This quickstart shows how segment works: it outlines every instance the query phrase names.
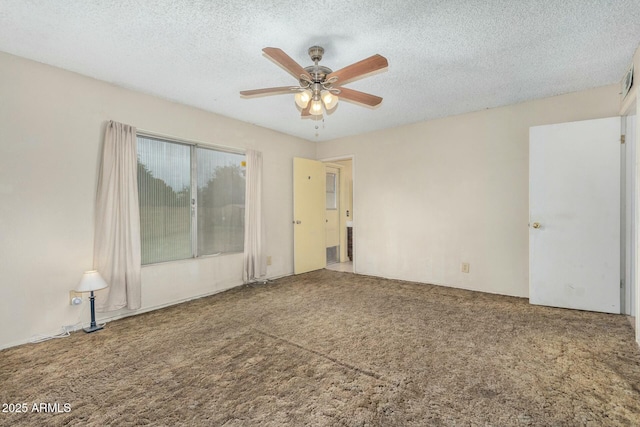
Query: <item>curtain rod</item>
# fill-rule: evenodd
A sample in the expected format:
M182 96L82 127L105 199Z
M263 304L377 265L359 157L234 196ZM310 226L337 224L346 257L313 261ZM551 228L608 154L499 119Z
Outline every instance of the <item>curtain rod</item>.
M238 154L246 154L246 149L221 145L216 144L212 143L182 138L171 135L163 134L157 132L136 128L136 134L140 136L147 137L163 139L168 141L190 145L199 146L209 148L215 148L226 152Z

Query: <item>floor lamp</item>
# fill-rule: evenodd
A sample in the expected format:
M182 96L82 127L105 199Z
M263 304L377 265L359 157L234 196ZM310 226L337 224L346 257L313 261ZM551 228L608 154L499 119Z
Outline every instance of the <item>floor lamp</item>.
M85 332L90 333L103 329L103 326L97 326L95 318L95 300L94 291L106 288L108 285L97 270L92 270L84 273L80 282L75 290L78 292L90 292L91 319L91 323L89 327L84 329Z

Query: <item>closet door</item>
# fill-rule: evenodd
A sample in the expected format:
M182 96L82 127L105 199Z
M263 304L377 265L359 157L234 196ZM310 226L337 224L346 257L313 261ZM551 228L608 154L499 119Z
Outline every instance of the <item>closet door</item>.
M620 314L620 174L621 150L620 136L621 122L619 117L532 127L530 131L529 236L530 302L534 304Z

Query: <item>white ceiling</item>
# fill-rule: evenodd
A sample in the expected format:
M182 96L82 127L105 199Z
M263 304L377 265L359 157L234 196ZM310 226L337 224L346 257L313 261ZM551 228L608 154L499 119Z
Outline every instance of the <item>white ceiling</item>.
M340 0L291 1L175 0L0 0L0 50L83 74L95 78L314 141L320 141L620 82L640 41L640 0ZM377 53L389 59L388 70L345 86L384 97L384 101L376 110L343 102L323 122L301 119L291 94L242 100L239 90L297 84L291 76L261 54L262 47L280 47L304 67L312 64L306 50L315 43L326 48L321 64L336 70Z

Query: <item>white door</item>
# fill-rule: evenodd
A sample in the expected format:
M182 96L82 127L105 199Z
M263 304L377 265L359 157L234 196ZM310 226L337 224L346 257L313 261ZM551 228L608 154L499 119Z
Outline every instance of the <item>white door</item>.
M529 285L530 303L551 306L614 313L620 313L620 117L534 127L530 128L529 238L530 278Z
M326 264L325 225L325 198L326 184L325 165L321 162L300 158L294 158L293 169L294 215L293 219L294 225L294 273L299 274L324 268Z

